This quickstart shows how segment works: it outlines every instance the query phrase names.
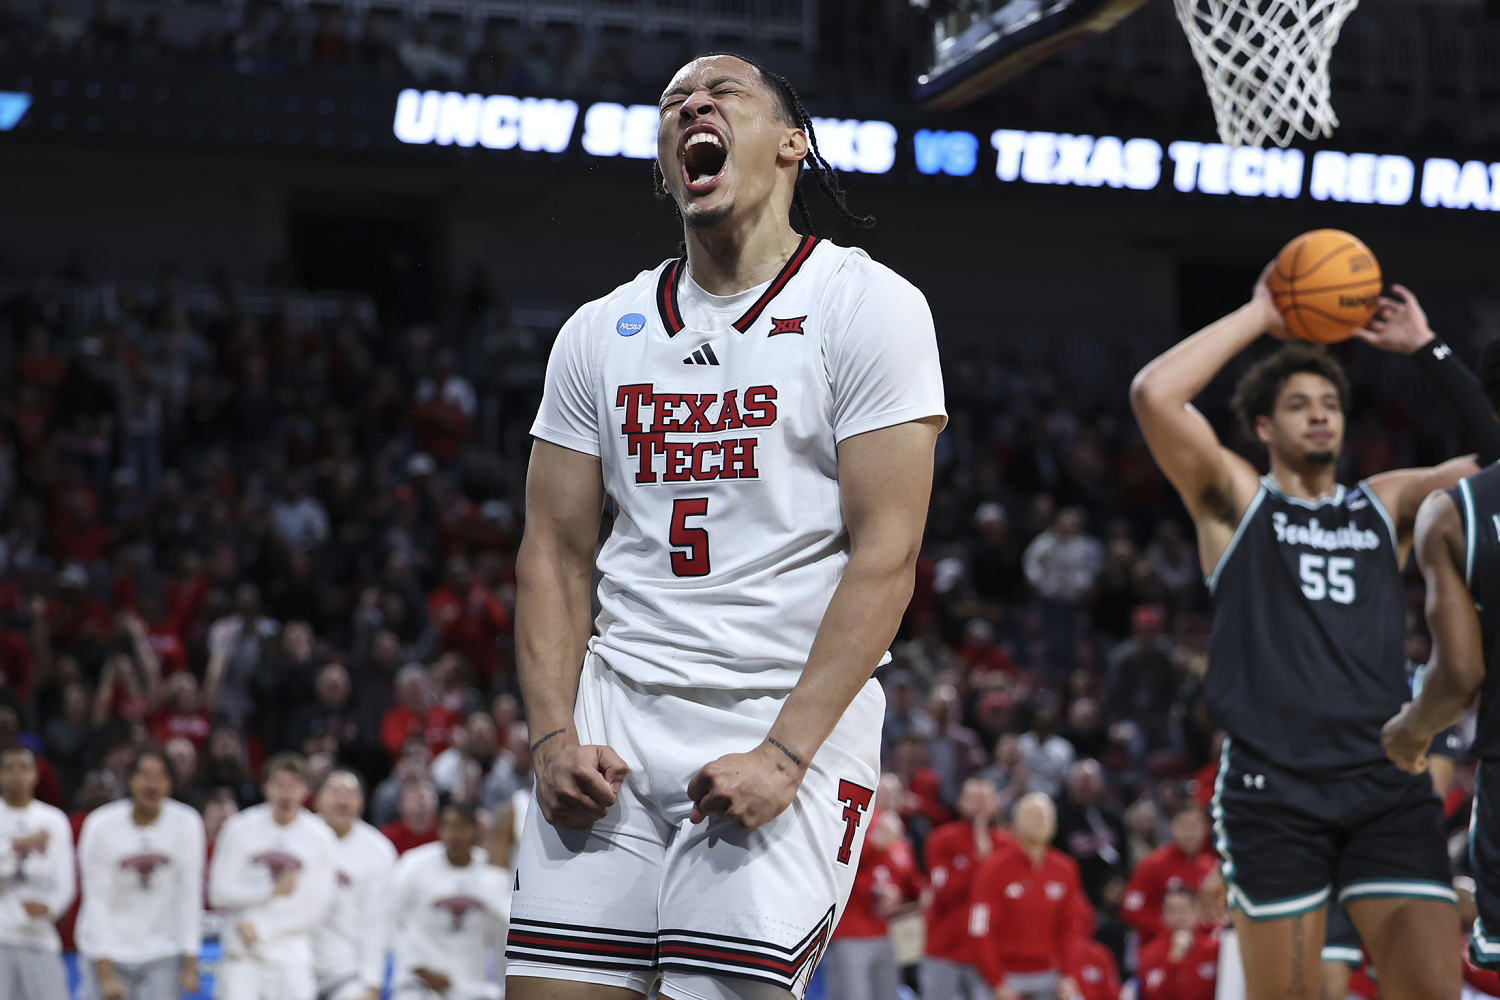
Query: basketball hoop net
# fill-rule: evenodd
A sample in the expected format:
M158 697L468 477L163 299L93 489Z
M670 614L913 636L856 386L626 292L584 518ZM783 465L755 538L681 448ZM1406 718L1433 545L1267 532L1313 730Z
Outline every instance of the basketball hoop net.
M1176 11L1200 67L1212 104L1221 140L1230 146L1261 145L1267 138L1285 148L1298 133L1309 139L1330 136L1339 122L1331 106L1329 60L1342 25L1359 0L1174 0Z

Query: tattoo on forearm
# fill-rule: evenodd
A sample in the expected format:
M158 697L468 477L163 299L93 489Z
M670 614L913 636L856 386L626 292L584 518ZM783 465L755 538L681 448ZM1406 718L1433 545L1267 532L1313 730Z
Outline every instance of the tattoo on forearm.
M775 747L785 754L793 763L799 767L803 766L803 762L800 756L795 753L782 743L773 737L767 736L767 742Z
M531 751L533 754L546 742L556 736L564 733L568 730L564 728L559 728L545 735L531 745Z

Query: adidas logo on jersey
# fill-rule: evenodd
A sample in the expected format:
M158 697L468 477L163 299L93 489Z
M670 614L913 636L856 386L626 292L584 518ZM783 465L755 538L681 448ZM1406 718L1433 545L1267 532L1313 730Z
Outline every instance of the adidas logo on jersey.
M684 365L701 365L718 366L720 363L709 344L704 345L682 360Z

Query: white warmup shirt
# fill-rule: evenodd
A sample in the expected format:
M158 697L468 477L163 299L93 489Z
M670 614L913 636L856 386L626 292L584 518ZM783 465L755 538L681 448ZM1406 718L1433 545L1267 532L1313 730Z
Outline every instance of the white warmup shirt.
M357 819L344 837L335 836L334 848L335 878L334 901L329 917L319 926L313 938L315 968L320 993L354 977L365 987L380 988L384 982L384 932L390 877L398 856L390 840L369 824Z
M118 799L89 813L80 832L78 850L82 900L76 934L79 951L89 959L106 958L118 964L135 965L171 957L198 956L201 942L205 834L201 817L194 809L174 800L165 801L154 823L141 827L134 822L132 802Z
M327 919L333 902L335 879L335 835L320 818L303 809L289 825L276 824L269 805L261 804L228 818L218 836L209 875L209 905L229 912L222 940L226 959L252 955L300 961L311 957L311 935ZM295 891L285 896L272 895L276 876L288 870L297 874ZM235 927L246 920L254 926L260 943L248 950Z
M451 865L440 842L411 849L397 862L388 899L389 925L388 938L395 962L393 985L413 979L412 970L419 967L443 974L451 981L446 1000L495 1000L503 995L503 966L496 982L486 975L490 951L496 964L502 966L510 910L511 872L488 864L485 851L475 848L469 865L461 868Z
M788 690L795 685L848 558L849 540L840 501L836 446L852 436L927 417L946 417L934 328L927 302L917 288L861 252L807 236L774 280L734 296L710 296L688 277L685 260L669 261L579 310L563 327L552 350L533 436L601 459L605 489L619 507L612 531L598 557L601 611L590 647L613 669L641 684Z
M72 830L66 815L55 807L34 800L19 810L0 801L0 945L61 952L61 942L54 923L63 917L74 900L76 889ZM46 845L16 848L15 842L26 839L41 831L47 834ZM22 903L29 900L42 903L48 908L45 916L29 917Z

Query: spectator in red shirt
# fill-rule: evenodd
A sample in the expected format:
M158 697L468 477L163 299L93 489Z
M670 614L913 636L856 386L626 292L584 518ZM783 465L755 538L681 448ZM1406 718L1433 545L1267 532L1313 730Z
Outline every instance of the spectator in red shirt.
M926 917L925 953L919 972L920 995L924 998L962 998L988 996L988 992L976 966L973 951L973 941L968 930L971 890L977 869L993 852L1011 843L1009 835L997 827L1002 803L993 783L979 777L965 781L956 804L959 819L934 829L924 844L924 857L932 891Z
M109 529L100 522L97 507L92 494L84 487L76 487L63 495L59 510L55 514L51 527L52 554L60 562L80 562L88 564L98 563L107 555L110 539Z
M381 832L392 842L400 855L416 847L435 842L438 838L437 830L438 804L437 795L430 781L418 780L405 784L401 791L399 803L399 819L381 828Z
M1216 931L1203 929L1196 893L1185 885L1168 890L1162 904L1162 931L1149 946L1142 949L1138 963L1139 1000L1211 1000L1215 997L1219 942Z
M959 657L974 671L982 674L997 673L1004 675L1007 679L1014 680L1017 674L1014 662L1007 650L995 640L993 625L985 619L976 618L969 621L965 628L964 643L958 650Z
M429 619L440 634L443 650L464 654L485 679L493 679L500 670L501 662L495 640L511 630L509 615L494 594L484 588L471 572L466 559L455 556L447 561L445 583L428 598Z
M162 666L163 674L171 675L188 670L186 639L188 629L201 611L209 589L207 578L200 575L176 589L177 596L168 611L163 596L159 591L148 590L141 594L139 609L141 617L146 621L149 640Z
M163 703L153 709L147 720L154 741L162 746L175 738L187 739L200 754L206 746L212 727L208 713L204 705L197 679L192 673L184 672L168 675L163 685Z
M1140 948L1148 947L1162 930L1162 904L1167 891L1182 886L1196 893L1209 873L1217 863L1217 856L1208 846L1208 820L1201 806L1192 798L1179 804L1170 822L1171 842L1154 850L1141 861L1130 878L1120 917L1136 931Z
M1122 986L1115 958L1106 946L1088 937L1080 937L1075 940L1068 972L1079 992L1075 995L1083 1000L1119 1000Z
M977 965L996 1000L1055 1000L1060 997L1075 998L1079 990L1068 974L1075 939L1091 921L1091 909L1082 891L1077 864L1063 852L1049 847L1056 830L1056 810L1051 798L1043 793L1029 793L1016 806L1013 827L1015 846L1002 848L985 860L974 877L970 923Z
M461 714L441 704L433 704L431 686L426 668L418 664L409 664L397 673L395 683L396 705L386 712L381 721L381 743L394 761L400 757L406 740L412 736L422 736L434 756L452 744L454 728L462 725L463 718Z
M88 584L88 572L77 564L65 567L57 576L54 600L50 603L43 601L33 601L33 615L39 617L45 615L49 651L68 652L75 646L88 642L104 642L112 626L111 614L105 606L91 598L86 591Z
M922 891L922 880L899 816L891 810L877 811L871 816L869 833L860 856L851 894L819 967L829 1000L896 1000L901 978L888 933L888 920L909 909Z
M900 801L899 810L902 819L914 836L921 837L935 827L950 820L953 816L941 800L941 778L937 771L929 765L927 737L914 731L906 734L898 741L893 752L893 771L905 790Z

